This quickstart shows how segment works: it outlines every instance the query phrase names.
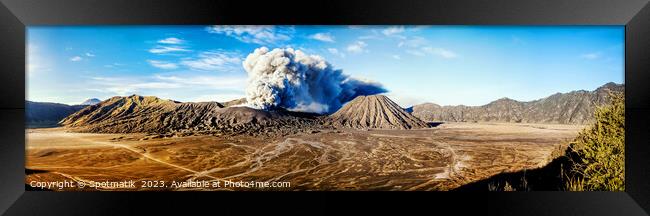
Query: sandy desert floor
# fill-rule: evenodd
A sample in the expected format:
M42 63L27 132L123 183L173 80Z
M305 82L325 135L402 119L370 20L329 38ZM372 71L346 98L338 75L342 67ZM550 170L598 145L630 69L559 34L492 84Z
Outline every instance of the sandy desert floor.
M62 190L447 190L503 172L510 172L541 167L553 159L553 152L573 139L584 126L576 125L487 123L446 123L430 129L412 130L344 130L316 131L310 134L298 134L281 138L272 138L197 136L156 138L142 134L96 134L67 132L64 128L26 129L26 186L32 182L52 182L65 180L86 183L107 181L114 182L132 180L136 182L137 188L124 188L105 186L90 188L69 187ZM224 187L171 187L173 181L180 182L251 182L290 182L290 187ZM141 187L145 183L159 187Z

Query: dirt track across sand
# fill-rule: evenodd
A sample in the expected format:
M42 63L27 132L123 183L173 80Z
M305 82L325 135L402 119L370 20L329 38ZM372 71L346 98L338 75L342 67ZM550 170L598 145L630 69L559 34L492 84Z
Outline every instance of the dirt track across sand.
M242 136L236 137L198 136L149 139L143 134L108 134L70 133L61 128L45 129L27 129L27 169L45 171L28 174L26 181L81 180L88 181L157 180L169 181L204 180L209 182L221 180L238 181L283 181L292 183L290 188L270 188L270 190L447 190L503 172L541 167L551 160L551 154L558 146L571 140L583 126L542 124L476 123L449 123L430 129L408 130L334 130L269 139ZM181 190L172 188L139 188L136 190ZM259 190L259 188L236 188L233 190Z

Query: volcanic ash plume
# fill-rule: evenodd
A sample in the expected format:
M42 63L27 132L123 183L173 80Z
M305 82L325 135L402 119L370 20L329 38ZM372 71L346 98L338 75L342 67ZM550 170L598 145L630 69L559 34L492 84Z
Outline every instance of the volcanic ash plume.
M267 47L262 47L249 54L243 63L244 68L248 74L248 85L246 90L248 105L257 108L264 109L283 108L295 111L322 113L330 113L339 109L343 103L351 100L360 95L370 95L387 92L380 84L352 78L347 75L343 74L341 70L334 70L332 66L321 57L314 55L308 55L299 50L295 50L290 48L282 49L277 48L270 51Z

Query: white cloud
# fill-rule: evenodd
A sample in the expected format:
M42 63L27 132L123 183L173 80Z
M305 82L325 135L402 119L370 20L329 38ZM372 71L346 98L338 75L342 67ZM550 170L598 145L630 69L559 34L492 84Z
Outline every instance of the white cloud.
M165 82L157 80L148 79L144 79L141 77L90 77L94 81L90 84L94 87L87 90L112 94L121 95L139 94L142 90L161 89L181 88L183 86L179 84L171 82Z
M602 53L600 52L594 52L592 53L587 53L580 56L581 58L591 60L599 59L602 55Z
M415 48L424 46L428 44L429 43L425 38L415 36L417 37L412 37L403 40L398 43L398 47L408 47Z
M96 56L95 55L91 53L84 53L84 54L76 56L71 57L69 60L75 62L81 61L85 58L81 56L92 57Z
M185 41L181 39L173 37L169 37L169 38L162 39L157 41L159 44L149 50L150 53L157 54L164 54L178 52L190 52L193 50L190 50L183 46L179 46L179 44L183 44Z
M422 37L412 37L404 38L396 45L401 48L404 48L406 53L417 56L421 56L432 55L448 59L450 59L458 57L458 54L450 50L444 48L438 47L433 47L429 45L429 41Z
M158 82L146 82L144 83L139 83L128 85L129 86L133 88L140 89L163 89L174 88L178 88L182 87L181 85L176 83Z
M364 30L365 34L357 37L358 40L381 40L386 39L386 37L382 32L377 29L371 29L369 32L365 31Z
M212 101L221 102L225 102L229 101L246 97L246 96L243 92L240 94L227 93L225 94L217 94L201 95L197 97L189 99L190 102L203 102Z
M459 56L455 53L449 50L443 48L431 47L423 47L422 50L430 54L436 55L440 57L449 59L453 58L457 58L455 57Z
M219 51L211 51L199 54L198 59L188 59L181 61L181 65L182 64L192 69L198 70L211 71L228 71L233 70L237 68L241 68L241 64L242 60L238 53Z
M184 40L178 38L172 37L168 37L170 38L167 38L157 41L158 43L167 44L180 44L184 43Z
M326 42L335 42L335 40L333 36L331 34L327 33L317 33L310 36L308 37L312 39L321 41Z
M156 67L162 69L174 69L178 68L177 64L169 62L164 61L152 60L147 60L148 63L154 67Z
M343 58L345 57L345 53L339 51L338 49L334 48L328 48L328 50L327 48L328 52L332 53L331 54L339 56Z
M241 90L245 88L247 79L246 77L239 77L217 76L198 76L190 77L170 76L166 76L156 75L155 78L162 81L175 83L190 87L198 87L196 86L207 87L213 89L217 89L222 90L226 89L237 90Z
M367 35L359 36L358 39L361 40L368 40L377 39L381 38L376 35L372 34L371 35Z
M229 36L246 43L253 43L262 45L271 44L275 44L281 41L287 41L291 39L291 35L292 31L290 28L277 28L274 26L232 26L228 25L222 26L217 25L215 26L211 26L206 29L209 33L222 34Z
M410 50L406 50L405 52L412 55L419 56L423 56L427 55L423 52L419 50L415 49L408 49Z
M117 67L124 66L124 64L118 63L114 63L112 64L108 64L104 65L104 67L109 68L113 68Z
M105 93L115 95L124 95L150 93L155 90L155 95L162 95L167 91L161 92L159 90L176 89L197 89L220 90L227 90L233 92L237 92L245 88L246 82L246 77L209 76L181 76L169 75L167 76L155 75L153 76L147 76L143 77L139 76L117 77L91 77L89 83L92 87L85 90L87 90Z
M150 53L159 54L161 54L173 52L189 52L192 50L189 50L183 47L177 46L157 46L149 50Z
M402 58L398 55L392 55L392 58L399 60Z
M409 49L408 48L405 52L412 55L417 56L421 56L432 55L443 58L448 59L458 58L458 54L450 50L443 48L426 46L424 47Z
M383 30L382 31L383 34L387 36L390 36L399 34L403 32L404 32L405 28L402 26L394 26L387 28Z
M365 42L361 41L356 41L356 42L351 44L347 46L346 50L349 52L354 53L360 53L366 51L365 48L367 45Z

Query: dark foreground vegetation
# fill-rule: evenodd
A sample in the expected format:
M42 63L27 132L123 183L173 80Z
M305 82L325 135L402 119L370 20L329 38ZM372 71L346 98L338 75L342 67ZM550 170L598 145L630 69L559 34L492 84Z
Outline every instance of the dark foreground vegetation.
M558 156L546 166L537 169L508 173L502 173L483 180L468 184L454 190L458 191L479 191L483 190L496 191L526 191L555 190L578 191L625 191L625 170L624 158L625 130L625 103L623 94L610 94L610 103L596 109L594 123L582 131L573 142L558 148Z

